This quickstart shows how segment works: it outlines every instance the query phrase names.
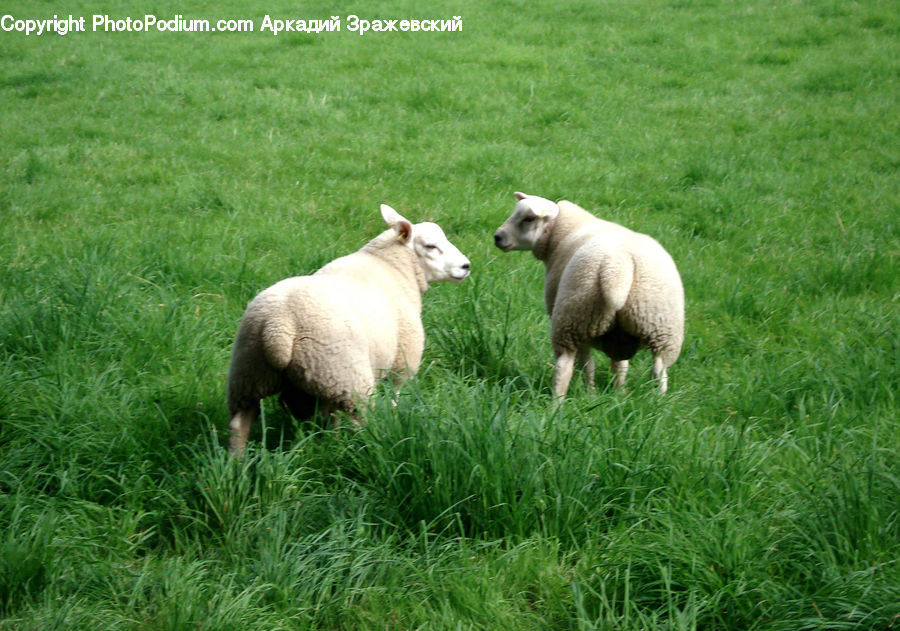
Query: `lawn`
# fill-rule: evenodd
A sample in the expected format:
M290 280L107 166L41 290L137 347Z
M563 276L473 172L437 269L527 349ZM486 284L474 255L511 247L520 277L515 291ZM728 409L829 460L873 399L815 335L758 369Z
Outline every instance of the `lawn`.
M92 31L93 4L74 2L7 2L0 39L0 629L431 630L885 630L900 627L900 15L895 2L620 1L397 3L152 3L117 2L104 9L113 18L252 19L254 32ZM296 423L271 400L245 459L227 455L226 376L233 337L245 305L260 289L357 249L382 229L379 204L389 204L414 221L436 221L472 261L472 276L460 285L434 285L423 297L427 340L421 371L396 397L379 390L361 431L324 430L319 422ZM601 356L594 396L577 379L559 410L551 397L552 354L542 296L543 266L528 253L501 253L491 235L513 209L517 190L574 203L658 239L674 257L685 283L687 338L664 397L655 393L646 352L635 358L625 391L614 390ZM365 20L462 20L456 31L350 31L353 15ZM341 31L271 33L259 27L271 19L340 19ZM85 16L86 32L24 34L15 20L63 18Z

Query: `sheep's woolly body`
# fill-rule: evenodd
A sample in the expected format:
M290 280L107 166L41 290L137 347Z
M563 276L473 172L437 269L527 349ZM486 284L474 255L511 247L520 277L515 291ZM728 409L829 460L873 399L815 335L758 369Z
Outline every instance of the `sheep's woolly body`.
M534 256L546 263L545 304L552 321L554 345L574 350L588 338L614 360L630 359L638 347L647 347L655 354L661 354L666 365L671 365L678 357L683 340L684 300L680 277L670 255L651 237L630 230L620 225L597 218L578 206L566 201L559 201L560 213L535 247Z
M418 368L424 342L424 333L421 323L421 296L427 287L414 253L408 248L396 242L394 231L386 231L358 252L336 259L312 275L285 279L263 291L248 305L237 334L229 380L229 407L234 411L287 388L286 402L303 395L289 391L298 389L316 398L323 409L353 410L357 399L367 395L386 371L401 373Z
M622 384L629 360L639 348L649 348L654 355L654 375L660 379L660 389L664 392L667 386L666 368L678 358L683 340L684 318L684 296L681 280L673 260L656 240L617 224L599 219L573 203L560 200L556 217L539 219L547 225L534 242L518 247L508 234L516 230L515 214L496 232L497 245L505 249L531 249L535 257L545 263L545 305L551 320L551 339L556 357L554 388L558 396L563 396L567 390L574 358L585 367L585 376L592 388L593 365L589 350L592 346L601 350L610 357L612 370L618 373L617 386ZM537 197L538 203L549 201Z
M228 382L228 404L232 419L232 451L241 452L249 428L259 415L260 400L278 392L293 415L301 418L337 410L353 413L362 399L371 394L377 381L390 373L402 380L419 367L425 338L421 320L422 294L429 286L414 249L399 241L393 228L382 233L357 252L332 261L312 275L284 279L258 294L247 306L234 343Z

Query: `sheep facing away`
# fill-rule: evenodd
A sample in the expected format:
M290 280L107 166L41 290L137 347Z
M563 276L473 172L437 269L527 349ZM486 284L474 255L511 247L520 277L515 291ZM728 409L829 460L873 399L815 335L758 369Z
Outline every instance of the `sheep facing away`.
M578 206L565 200L557 202L516 192L517 203L512 214L494 234L495 245L503 251L531 250L534 256L545 263L545 305L551 320L551 339L555 360L552 387L560 400L567 392L576 361L583 368L588 390L593 391L594 365L591 348L598 348L608 356L617 388L624 384L629 361L640 348L649 348L654 355L653 374L659 381L659 392L665 393L668 386L667 368L679 357L684 335L684 292L679 274L672 258L655 239L617 224L599 219Z
M330 262L312 275L285 279L262 291L248 304L237 331L229 369L227 398L230 415L231 453L243 453L251 427L260 414L261 399L277 393L293 416L306 419L318 411L323 414L341 411L353 414L360 403L372 393L378 380L390 375L398 382L406 379L419 367L424 345L424 332L421 320L422 294L433 281L461 281L469 275L470 261L448 240L439 226L431 222L412 224L387 205L381 205L381 214L389 228L358 251Z

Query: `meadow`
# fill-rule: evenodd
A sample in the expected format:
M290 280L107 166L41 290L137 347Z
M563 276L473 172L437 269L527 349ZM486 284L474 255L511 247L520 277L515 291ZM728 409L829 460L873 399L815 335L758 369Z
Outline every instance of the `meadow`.
M188 18L343 18L340 33L72 33L65 35L0 34L0 630L664 630L900 629L900 13L892 0L767 2L708 0L439 2L424 10L413 3L151 3L124 0L109 7L112 17L183 14ZM435 220L472 261L472 276L460 285L434 285L425 295L426 352L421 371L396 397L379 391L359 432L295 422L271 400L244 460L227 455L226 375L233 336L246 303L262 288L357 249L381 230L380 203L388 203L414 221ZM502 254L491 235L512 209L516 190L578 203L594 213L657 237L679 265L687 296L687 336L665 397L654 392L647 353L635 358L626 391L614 391L600 356L595 396L577 380L560 410L551 399L552 356L542 298L543 266L526 253ZM346 29L351 14L367 19L462 19L462 31L354 33ZM20 18L91 15L97 7L75 1L8 2L2 11Z

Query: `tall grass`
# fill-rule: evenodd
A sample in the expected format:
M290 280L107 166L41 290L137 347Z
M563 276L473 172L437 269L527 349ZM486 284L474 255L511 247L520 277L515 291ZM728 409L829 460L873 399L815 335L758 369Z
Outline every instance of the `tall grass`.
M422 9L406 2L345 9L366 19L463 17L463 32L356 34L75 34L65 37L0 34L0 453L0 629L891 629L900 625L900 479L898 255L898 16L891 2L719 3L471 3ZM435 220L472 260L473 276L460 286L436 285L425 294L426 353L419 375L397 392L378 390L358 432L295 421L270 400L243 461L227 455L224 392L230 345L244 305L263 287L358 248L381 228L381 201L417 220ZM571 201L658 238L678 262L687 291L687 338L665 398L655 395L646 354L635 358L626 390L615 391L600 357L594 396L576 379L565 404L554 408L550 387L552 364L539 263L528 254L497 252L490 236L511 209L515 189ZM328 17L335 6L218 4L202 16L165 1L151 11L195 17ZM6 10L20 18L93 13L95 7L20 3ZM136 17L148 9L122 2L111 10Z

